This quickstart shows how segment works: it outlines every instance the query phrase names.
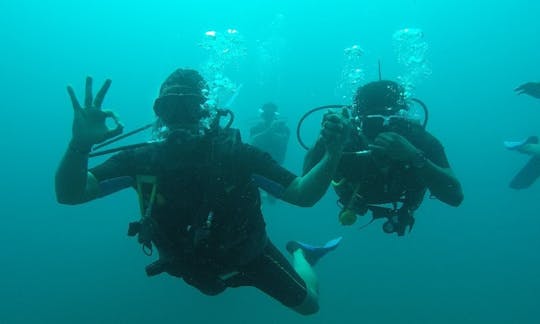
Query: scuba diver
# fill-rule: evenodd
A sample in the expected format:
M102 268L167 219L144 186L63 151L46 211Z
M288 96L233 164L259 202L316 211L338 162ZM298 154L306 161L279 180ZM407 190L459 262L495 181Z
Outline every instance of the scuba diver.
M536 180L540 175L540 144L537 136L529 136L528 138L521 141L505 141L504 144L507 149L531 156L529 160L525 165L514 177L509 184L510 188L518 190L529 188ZM527 82L514 89L519 95L524 94L540 99L540 82Z
M274 103L269 102L264 104L260 110L261 121L250 129L250 144L270 154L275 161L282 165L285 159L285 156L290 135L290 129L283 120L279 120L278 117L279 113L277 112L278 108Z
M260 204L259 186L281 199L295 205L308 207L314 205L326 191L340 159L344 142L350 128L348 119L340 114L329 115L325 120L324 157L304 176L298 177L282 167L267 154L252 146L241 142L237 129L219 127L219 122L208 122L213 113L204 107L207 84L196 70L177 69L162 84L153 108L160 124L160 140L127 147L100 164L89 169L88 163L93 147L120 134L124 128L113 112L102 110L101 106L111 81L107 80L94 98L92 92L92 78L87 78L84 105L79 103L72 88L68 88L74 111L71 140L57 170L55 181L56 196L59 203L70 205L81 204L126 188L136 189L139 199L141 218L129 225L128 235L136 236L144 252L150 256L156 248L160 257L146 268L147 275L152 276L164 272L180 278L206 295L216 295L230 287L253 286L300 314L308 315L318 312L318 282L312 267L322 256L336 248L341 238L333 239L323 246L313 246L295 241L288 242L287 249L293 256L293 266L288 262L267 236ZM115 121L117 126L111 130L107 125L107 118Z
M274 103L270 102L266 103L259 109L261 120L250 129L250 144L269 154L278 164L283 165L284 162L290 135L290 130L285 121L280 119L278 119L279 113L277 112L278 108ZM263 193L262 197L264 201L272 204L276 203L276 199L274 196Z
M410 107L404 95L404 90L397 82L383 80L369 83L357 89L351 111L356 132L351 132L337 170L333 176L333 186L339 198L339 204L342 209L339 214L339 221L344 225L352 225L358 217L372 211L372 220L384 218L383 231L401 236L412 229L415 221L414 212L421 204L428 189L432 197L434 197L451 206L457 206L461 204L463 197L461 186L450 167L442 144L424 128L427 121L427 110L421 101L413 99L424 107L426 115L424 125L408 116ZM323 140L327 128L323 127L320 138L308 152L304 161L304 173L309 172L324 155L326 151Z

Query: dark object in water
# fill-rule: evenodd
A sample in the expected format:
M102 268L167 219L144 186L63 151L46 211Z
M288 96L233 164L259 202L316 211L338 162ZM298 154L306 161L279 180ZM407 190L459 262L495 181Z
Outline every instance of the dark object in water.
M540 175L540 157L535 156L531 158L528 162L516 175L509 184L510 188L518 190L521 189L525 189L531 186Z

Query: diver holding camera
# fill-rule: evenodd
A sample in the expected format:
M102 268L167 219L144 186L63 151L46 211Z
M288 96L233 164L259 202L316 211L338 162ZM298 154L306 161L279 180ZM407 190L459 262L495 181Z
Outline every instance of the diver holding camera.
M351 109L355 131L351 132L344 149L343 155L337 170L333 176L333 186L339 198L339 204L342 208L339 214L339 221L344 225L352 225L361 216L371 211L373 219L387 219L383 226L383 231L401 236L414 225L414 212L421 204L428 189L432 196L451 206L459 206L464 198L460 183L451 169L442 145L435 137L425 130L428 115L426 106L418 99L406 99L403 88L396 82L384 80L372 82L358 88ZM319 140L308 152L304 161L304 173L309 171L324 154L324 143ZM425 115L423 123L410 117L411 100L424 107ZM299 131L304 116L299 125L297 136Z

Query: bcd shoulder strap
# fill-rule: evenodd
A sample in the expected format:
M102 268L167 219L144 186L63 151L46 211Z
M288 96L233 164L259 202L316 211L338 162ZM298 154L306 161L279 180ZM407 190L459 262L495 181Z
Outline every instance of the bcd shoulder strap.
M142 246L143 252L147 255L152 255L152 237L157 229L157 225L152 217L152 210L156 199L158 182L157 184L157 176L149 175L136 175L136 185L139 203L141 217L139 221L129 223L128 236L133 236L138 235L138 241ZM145 189L150 186L150 196L145 198Z

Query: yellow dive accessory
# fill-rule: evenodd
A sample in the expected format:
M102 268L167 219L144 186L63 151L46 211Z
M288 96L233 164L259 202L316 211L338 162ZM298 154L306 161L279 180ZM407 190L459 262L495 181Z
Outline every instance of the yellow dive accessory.
M356 222L357 218L357 217L356 213L352 210L348 209L343 209L339 214L339 220L342 225L348 226L352 225Z
M359 189L360 185L356 185L348 204L341 210L338 216L339 221L342 225L347 226L353 225L357 219L357 214L353 208L355 200L356 195ZM335 187L339 187L345 185L347 182L345 178L343 178L339 181L332 181L332 185Z

